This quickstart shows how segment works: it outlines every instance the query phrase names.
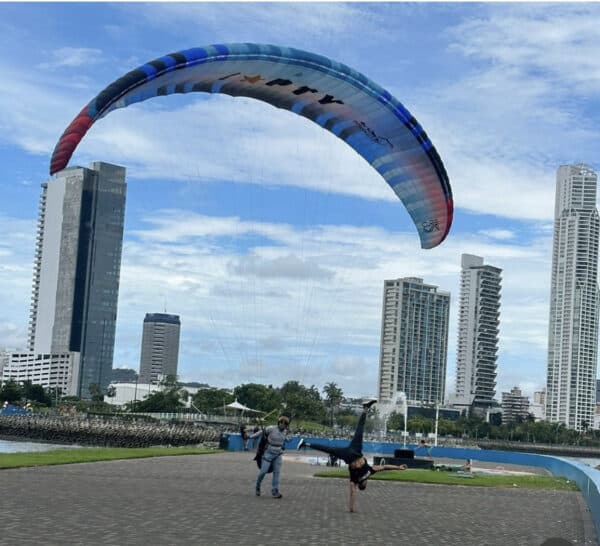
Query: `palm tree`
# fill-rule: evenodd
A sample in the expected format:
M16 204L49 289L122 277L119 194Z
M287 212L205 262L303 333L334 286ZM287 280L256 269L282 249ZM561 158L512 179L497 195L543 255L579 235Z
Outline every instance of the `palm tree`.
M334 422L334 410L339 406L343 399L343 392L341 388L339 388L335 382L328 382L323 389L326 396L326 406L329 407L331 414L331 425L333 428Z

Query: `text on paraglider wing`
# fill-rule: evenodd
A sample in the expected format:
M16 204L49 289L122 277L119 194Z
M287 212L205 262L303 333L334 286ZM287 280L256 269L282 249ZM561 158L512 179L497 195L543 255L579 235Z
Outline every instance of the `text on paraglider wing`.
M422 223L423 230L428 233L435 231L440 231L440 228L438 219L436 218L437 219L432 219Z
M390 148L394 148L392 144L388 138L379 136L369 127L368 127L366 123L362 121L354 120L354 123L374 142L378 144L387 144Z
M220 82L238 75L242 76L240 82L254 84L265 80L259 74L251 76L237 72L219 78ZM294 82L288 79L277 78L264 83L264 85L271 87L276 86L286 87L287 86L294 85ZM292 91L293 94L298 96L307 93L317 94L318 93L323 93L317 89L309 87L305 85L301 85ZM324 94L324 96L317 101L321 104L345 104L342 100L337 99L332 95L328 94Z

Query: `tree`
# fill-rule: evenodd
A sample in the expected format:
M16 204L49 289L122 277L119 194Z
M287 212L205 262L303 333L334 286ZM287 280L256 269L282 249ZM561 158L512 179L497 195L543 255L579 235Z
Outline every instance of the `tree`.
M400 412L393 411L390 415L387 421L387 430L392 431L390 430L403 431L404 429L404 415Z
M177 388L172 388L154 392L148 395L141 401L137 401L135 404L135 411L142 412L176 412L184 406L184 404L180 397ZM134 404L132 402L126 405L130 407Z
M229 392L223 389L210 388L208 389L201 389L193 396L192 401L195 407L203 413L214 413L220 409L225 405L234 401L234 396Z
M407 427L408 432L415 432L428 433L433 431L434 425L433 420L425 418L418 416L408 418Z
M169 388L178 387L177 376L173 374L169 374L165 376L164 376L162 380L160 381L160 385L166 388Z
M235 387L234 392L234 397L241 403L250 408L268 413L274 409L281 407L281 397L280 392L271 385L266 385L250 383Z
M32 384L31 380L25 380L22 385L22 398L23 398L29 401L48 406L52 406L52 400L50 394L42 386L37 384Z
M286 408L286 412L290 418L300 419L323 422L326 414L325 408L318 390L313 384L309 389L297 381L287 381L280 389L280 393L282 401Z
M326 396L325 404L329 408L330 412L331 420L331 425L333 428L334 422L334 415L335 409L339 407L339 406L343 400L343 392L341 388L339 388L335 382L330 382L325 385L323 390Z
M88 387L88 390L90 394L92 402L102 402L104 398L101 387L99 384L95 383L90 383Z
M12 379L7 380L0 390L0 400L2 403L6 401L10 403L15 403L19 402L22 398L22 390L20 386L17 382Z

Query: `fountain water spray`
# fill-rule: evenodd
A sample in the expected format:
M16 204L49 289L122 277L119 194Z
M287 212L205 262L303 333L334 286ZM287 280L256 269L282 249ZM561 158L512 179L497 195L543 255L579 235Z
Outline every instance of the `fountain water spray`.
M400 391L395 394L390 400L381 400L378 405L379 416L382 422L380 432L384 438L387 434L387 422L392 413L398 409L400 400L404 403L402 409L404 417L404 445L406 445L406 438L407 434L406 430L407 424L407 399L404 392Z

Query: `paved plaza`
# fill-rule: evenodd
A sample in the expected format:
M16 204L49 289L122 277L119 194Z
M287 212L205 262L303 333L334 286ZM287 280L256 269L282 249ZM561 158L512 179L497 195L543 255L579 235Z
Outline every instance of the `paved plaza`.
M206 545L386 545L537 546L550 537L562 537L576 544L597 544L591 518L580 493L532 490L447 486L371 481L366 491L358 493L356 514L347 512L348 480L313 478L318 467L297 461L293 452L284 459L281 489L284 496L279 501L270 497L270 475L264 480L262 497L254 497L254 482L257 470L251 453L231 453L203 456L183 456L5 470L0 470L0 544L5 545Z

